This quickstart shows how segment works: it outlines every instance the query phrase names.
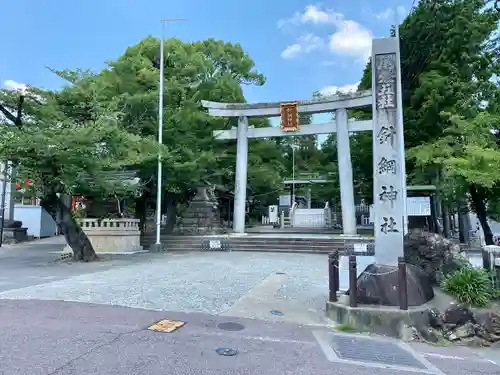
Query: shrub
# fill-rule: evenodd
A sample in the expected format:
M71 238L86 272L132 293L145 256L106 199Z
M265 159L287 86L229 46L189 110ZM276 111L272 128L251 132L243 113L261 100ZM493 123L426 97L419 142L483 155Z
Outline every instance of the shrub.
M444 291L454 297L457 301L471 306L480 307L485 307L490 303L493 297L493 292L488 274L485 270L469 267L463 267L444 276L444 278L441 283L441 286Z

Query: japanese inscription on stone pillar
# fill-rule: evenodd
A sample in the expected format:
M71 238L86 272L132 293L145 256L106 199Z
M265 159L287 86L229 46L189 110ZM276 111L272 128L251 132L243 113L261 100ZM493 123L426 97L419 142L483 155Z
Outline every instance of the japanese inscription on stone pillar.
M396 51L390 52L392 44L390 38L374 41L373 62L373 84L374 106L373 110L374 164L374 228L376 240L375 245L375 253L376 263L390 265L397 265L397 258L403 255L403 217L404 213L402 187L401 168L400 162L403 158L399 146L397 119L397 68ZM376 48L381 45L386 48ZM383 54L376 50L380 49Z

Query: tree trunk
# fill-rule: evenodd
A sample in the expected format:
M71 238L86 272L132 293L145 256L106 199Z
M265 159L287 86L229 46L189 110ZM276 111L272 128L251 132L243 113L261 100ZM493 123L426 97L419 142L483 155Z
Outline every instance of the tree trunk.
M88 262L98 259L94 249L89 239L78 223L73 217L71 211L71 205L66 202L65 201L63 196L59 197L55 194L51 194L43 197L41 201L41 205L52 217L56 222L65 238L68 245L72 248L74 255L74 260ZM58 211L60 215L56 215Z
M470 187L471 200L473 205L476 212L477 217L481 225L483 231L485 243L487 245L494 245L493 236L491 229L487 220L487 214L485 202L484 194L482 194L481 189L475 186Z
M442 207L442 211L443 229L443 233L446 238L450 238L451 227L450 218L448 207L445 203Z
M458 202L458 226L460 243L465 243L465 244L469 243L470 239L469 230L470 232L470 227L469 210L465 198L460 198Z
M166 225L164 230L167 234L171 234L173 231L176 223L177 207L177 200L175 195L170 193L166 193L165 196L165 201L164 201L167 218L166 219Z
M147 207L148 193L144 190L141 195L137 198L135 200L135 218L140 220L140 225L139 223L141 234L144 234L145 230L146 217L147 213Z

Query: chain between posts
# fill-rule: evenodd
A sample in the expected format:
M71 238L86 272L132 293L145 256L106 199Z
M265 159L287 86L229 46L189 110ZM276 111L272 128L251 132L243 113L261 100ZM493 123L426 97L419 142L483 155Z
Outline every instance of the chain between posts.
M406 263L404 257L398 257L398 266L389 271L381 273L371 273L364 270L364 274L376 276L387 275L396 272L398 273L397 280L399 303L400 310L408 310L407 276ZM329 302L337 302L337 293L340 287L339 251L337 250L329 254ZM349 307L358 307L357 298L357 256L351 254L349 257Z

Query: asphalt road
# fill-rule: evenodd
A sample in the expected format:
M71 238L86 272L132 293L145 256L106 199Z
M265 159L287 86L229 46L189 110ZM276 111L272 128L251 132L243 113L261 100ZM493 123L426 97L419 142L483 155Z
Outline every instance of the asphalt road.
M291 258L287 255L243 254L152 254L107 258L99 262L87 264L73 264L54 262L56 256L50 252L62 249L61 239L52 239L26 245L0 248L0 375L129 374L239 374L258 375L295 374L367 374L402 375L419 373L430 374L500 374L500 352L484 350L477 352L464 348L446 348L417 344L406 345L398 341L336 332L308 314L316 305L316 301L323 293L323 273L318 271L323 259L313 256ZM180 320L187 324L173 333L158 333L146 329L160 319ZM222 330L218 325L226 322L242 324L239 331ZM217 348L237 349L235 356L221 356L216 353ZM283 317L272 316L269 310L276 306L284 313ZM308 295L312 302L307 309L302 307ZM131 308L140 306L153 306L155 311L145 308ZM315 322L315 326L296 322ZM70 302L61 300L80 300L84 302Z
M333 350L328 348L329 341L335 339L335 334L325 329L247 319L223 317L197 313L159 312L128 308L68 302L46 301L16 301L2 300L0 307L0 375L73 375L93 374L105 375L145 374L152 375L177 374L246 374L250 375L303 374L351 374L362 375L367 374L402 375L419 373L432 374L500 374L500 367L480 356L467 351L459 352L455 349L419 347L415 348L395 346L394 342L369 338L372 347L378 347L378 352L366 353L366 343L353 344L351 351L359 357L356 361L344 361L332 355ZM404 350L407 368L397 364L370 363L362 359L384 351L384 345L391 345L398 350ZM185 326L172 333L161 333L150 331L146 327L165 317L186 322ZM226 331L217 327L222 322L240 323L244 328L239 331ZM237 349L238 353L234 356L221 356L216 353L217 348ZM351 342L361 336L340 334ZM388 356L377 358L387 361Z

